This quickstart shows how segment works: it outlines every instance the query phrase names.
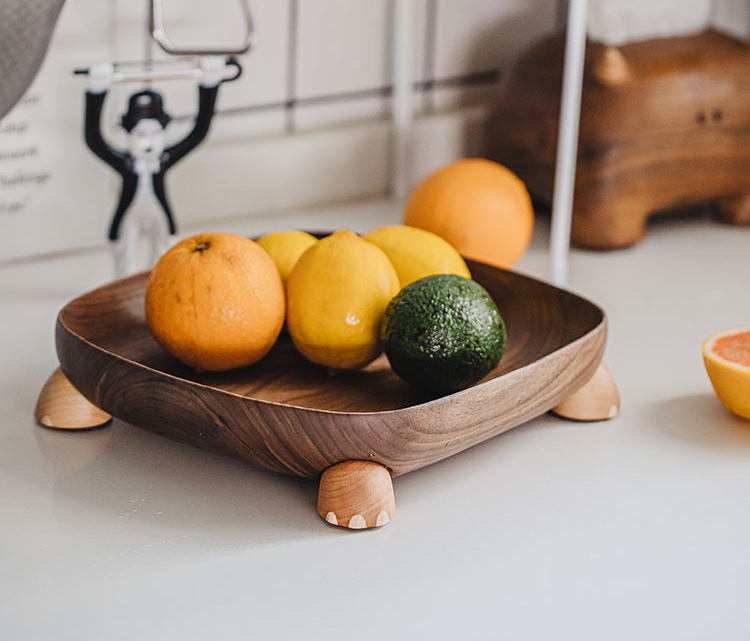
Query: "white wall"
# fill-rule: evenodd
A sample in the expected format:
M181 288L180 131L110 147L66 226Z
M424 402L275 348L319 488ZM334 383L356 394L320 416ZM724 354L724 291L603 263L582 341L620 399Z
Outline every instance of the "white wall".
M173 170L167 182L178 220L185 225L210 225L213 220L381 194L387 191L389 129L387 89L390 83L391 0L251 0L259 37L257 49L243 58L245 73L240 81L222 87L217 118L209 139ZM116 176L86 149L82 137L84 79L70 75L73 68L101 60L132 60L144 57L145 0L67 0L42 71L22 102L0 124L0 260L102 243L115 201ZM533 38L554 27L556 0L414 0L416 20L414 69L416 81L437 83L417 92L417 108L428 115L416 130L430 156L417 152L413 179L467 151L464 129L477 115L471 106L485 102L497 78L498 69ZM166 0L168 26L178 43L214 44L241 40L236 0ZM169 113L184 118L170 125L170 136L182 136L196 107L196 88L188 83L159 83ZM118 86L107 104L108 136L121 145L124 138L116 123L129 93L138 87ZM478 84L468 88L461 84L473 80Z
M711 26L733 36L747 41L750 37L750 1L746 0L590 0L589 9L588 36L594 40L617 46L627 42L695 33Z
M389 102L392 0L250 0L258 31L258 47L242 59L245 71L241 80L221 87L218 115L209 138L171 172L168 185L178 222L190 228L211 226L211 221L291 208L386 194L389 163ZM45 63L25 98L0 124L0 261L103 243L116 198L117 178L84 146L82 128L84 80L71 74L72 69L102 60L134 60L144 57L146 0L67 0ZM563 0L413 0L417 17L414 35L417 121L411 183L452 159L474 152L481 114L504 65L536 37L554 28ZM165 0L169 27L177 43L205 45L238 41L242 37L236 0ZM192 84L172 81L155 87L165 95L166 108L176 118L168 132L175 139L186 132L196 105L196 89ZM129 94L139 87L119 85L108 99L106 115L110 140L123 145L123 133L116 124ZM747 6L746 0L717 0L723 8L719 18L737 24L728 6Z
M728 34L738 38L749 44L750 44L750 0L715 0L712 17L712 25L716 28Z

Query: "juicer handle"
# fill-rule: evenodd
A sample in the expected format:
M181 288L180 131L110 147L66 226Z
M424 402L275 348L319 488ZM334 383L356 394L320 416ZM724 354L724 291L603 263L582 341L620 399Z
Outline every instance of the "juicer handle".
M255 29L249 5L249 0L239 0L240 5L245 24L245 36L242 45L236 48L179 48L168 36L165 25L164 16L163 0L150 0L150 27L152 36L165 52L172 55L238 55L246 53L255 45Z

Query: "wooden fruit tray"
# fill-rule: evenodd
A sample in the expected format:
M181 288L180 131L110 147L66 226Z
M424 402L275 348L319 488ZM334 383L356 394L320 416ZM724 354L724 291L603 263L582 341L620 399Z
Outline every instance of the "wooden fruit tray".
M392 372L384 355L361 371L333 375L301 358L285 335L264 359L251 367L224 373L197 373L163 352L150 335L143 316L147 272L113 282L71 301L59 314L56 329L57 350L63 372L78 391L99 408L124 421L175 440L280 472L321 480L318 510L329 522L356 528L385 524L394 512L391 477L429 465L521 424L553 408L591 378L600 362L606 338L606 317L598 306L573 294L516 273L468 261L473 277L486 288L500 309L508 330L507 350L499 365L481 382L465 390L442 396L427 396L412 389Z

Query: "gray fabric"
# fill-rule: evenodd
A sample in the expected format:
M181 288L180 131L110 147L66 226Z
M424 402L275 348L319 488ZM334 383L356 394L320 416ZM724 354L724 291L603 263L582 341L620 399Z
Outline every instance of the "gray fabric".
M0 0L0 120L16 104L33 80L44 58L57 18L65 0Z

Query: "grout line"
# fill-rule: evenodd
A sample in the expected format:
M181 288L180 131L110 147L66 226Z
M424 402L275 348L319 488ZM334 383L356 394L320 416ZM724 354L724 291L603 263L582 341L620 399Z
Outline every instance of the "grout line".
M299 13L299 0L289 0L289 19L288 30L286 80L286 101L282 103L285 110L285 124L287 133L294 133L296 126L294 108L296 102L297 80L297 53Z
M107 42L107 46L110 59L116 59L117 49L117 42L118 36L116 27L118 10L117 11L116 0L108 0L107 5L108 9L107 24L107 31L108 37Z
M393 85L383 85L383 86L330 94L285 100L231 108L216 111L216 115L226 115L230 116L285 109L289 113L297 107L326 104L362 99L381 97L390 97L393 92ZM460 87L483 85L490 85L498 82L502 74L500 68L491 70L446 78L418 81L414 81L414 90L421 93L439 88ZM195 115L180 115L173 118L176 122L194 119Z
M144 58L146 62L145 68L147 72L152 70L152 63L154 56L154 42L150 27L151 20L150 11L150 4L149 0L145 0L146 8L144 19L144 41L143 45L144 49ZM148 79L144 83L147 89L152 89L152 80Z
M400 201L408 196L410 185L408 170L410 166L412 138L415 106L414 57L415 50L412 44L416 22L416 15L414 6L410 0L393 0L390 6L392 11L389 22L390 45L388 49L391 53L391 72L392 98L390 102L391 128L389 157L390 193L395 200Z
M394 23L393 16L396 11L396 4L399 0L388 0L384 3L384 21L385 27L383 35L384 44L383 53L383 69L386 73L384 81L394 83L393 49L395 38Z
M437 43L437 4L438 0L427 0L426 7L424 53L424 61L423 76L425 79L425 86L423 90L423 110L428 113L434 111L435 95L434 97L435 79L436 51Z
M110 249L103 238L101 244L72 247L35 254L28 254L12 258L0 259L0 270L10 268L22 266L43 261L49 261L75 257L83 255L92 255L98 253L104 253Z

